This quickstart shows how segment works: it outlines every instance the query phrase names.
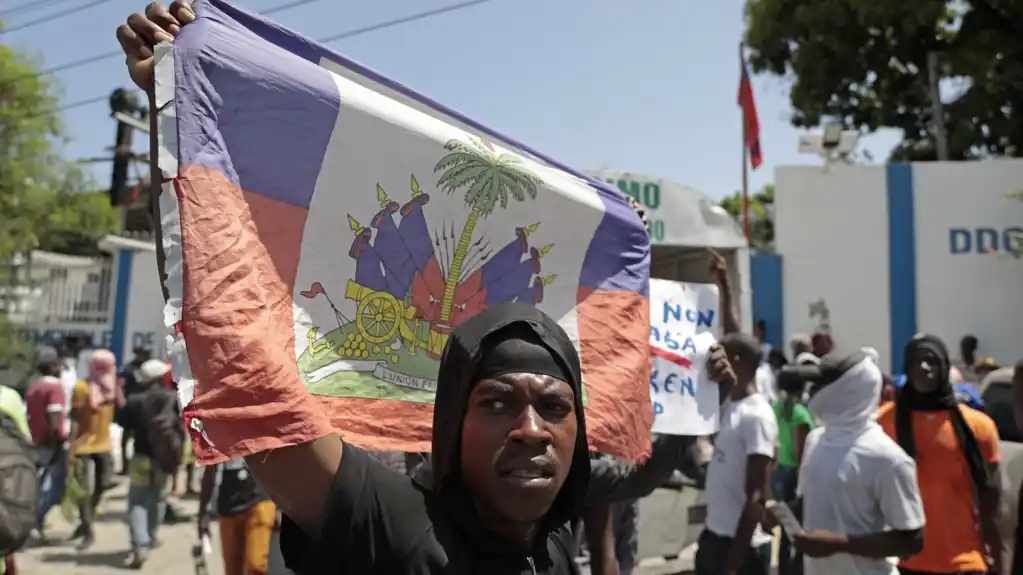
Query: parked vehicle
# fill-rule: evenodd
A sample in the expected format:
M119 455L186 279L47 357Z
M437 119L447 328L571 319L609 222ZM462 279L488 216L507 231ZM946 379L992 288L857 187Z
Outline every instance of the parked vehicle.
M1003 560L1011 563L1015 538L1015 530L1019 520L1018 511L1020 489L1023 484L1023 432L1017 424L1013 412L1011 382L1014 368L998 369L986 376L980 385L980 393L985 405L985 410L994 421L999 432L1002 461L1001 465L1002 513L1000 530L1004 544Z
M688 547L696 543L703 528L706 512L706 498L703 489L707 466L713 453L713 447L709 439L701 439L691 449L683 469L675 472L670 480L664 486L640 501L639 530L639 558L644 559L656 557L672 560Z

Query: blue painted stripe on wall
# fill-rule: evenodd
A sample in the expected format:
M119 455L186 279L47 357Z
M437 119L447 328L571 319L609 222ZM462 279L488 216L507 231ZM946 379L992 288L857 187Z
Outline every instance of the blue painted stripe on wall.
M765 327L765 340L773 347L785 350L784 343L783 282L782 269L783 261L781 256L773 253L755 253L750 255L750 277L752 292L752 310L754 321L764 321Z
M903 347L917 332L916 287L916 262L913 166L909 164L888 164L886 177L887 185L889 240L889 271L890 337L892 373L896 374L903 373Z
M118 252L117 257L113 319L111 329L111 350L115 355L118 367L122 365L127 327L129 296L131 282L134 252L125 248Z

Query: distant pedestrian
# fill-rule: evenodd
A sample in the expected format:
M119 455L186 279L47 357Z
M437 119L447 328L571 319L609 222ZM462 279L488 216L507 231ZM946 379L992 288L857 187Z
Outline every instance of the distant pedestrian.
M126 401L136 393L142 390L142 386L140 369L143 364L151 359L151 351L144 347L136 347L133 351L133 357L124 367L118 376ZM120 442L121 454L121 467L119 475L128 475L129 449L133 433L127 429L123 429Z
M40 539L45 540L45 518L50 509L59 504L63 496L67 477L67 458L65 444L67 438L65 430L65 410L66 402L63 386L59 378L61 371L61 361L54 350L52 354L38 358L38 376L26 391L26 407L32 440L35 445L41 466L40 487L40 494L37 512L37 531Z
M159 360L147 360L138 368L135 392L126 400L124 409L119 412L118 423L134 437L134 451L128 467L130 471L130 485L128 495L128 519L132 553L127 566L136 569L141 568L148 558L149 551L158 545L158 530L164 519L170 476L177 466L180 456L185 433L177 417L176 394L160 385L170 366ZM168 414L177 428L166 430L162 428L161 414ZM170 455L172 460L165 463L162 459Z
M27 486L22 484L34 459L30 440L31 434L26 415L26 406L18 392L4 385L0 385L0 451L3 455L0 459L0 475L3 479L3 496L0 500L0 515L3 525L0 543L6 550L6 555L0 556L0 575L15 574L16 568L13 550L17 550L30 535L32 516L35 512L34 504L39 496L34 482Z
M813 422L809 410L803 403L805 382L799 379L790 381L782 377L780 384L785 396L772 404L778 424L778 441L777 464L772 477L772 488L774 499L788 503L793 502L797 499L798 476L806 439L813 427ZM778 571L780 575L800 575L803 571L802 567L803 557L791 548L789 537L782 537L778 554Z
M249 471L243 459L236 459L229 462L205 468L201 484L198 523L198 534L200 540L209 533L210 514L208 508L216 490L215 509L218 521L225 575L267 575L272 531L279 524L275 505L261 488Z
M72 402L69 465L88 495L79 503L80 523L71 537L81 539L79 549L87 549L94 544L94 513L107 486L113 465L110 426L113 421L115 408L123 405L124 399L116 380L116 361L112 352L104 349L91 351L91 367L88 379L79 382L75 388Z
M1023 358L1015 364L1012 379L1012 405L1017 427L1023 430ZM1015 528L1012 567L1010 572L1014 574L1023 573L1023 522L1017 521ZM1017 497L1018 501L1017 517L1023 517L1023 485Z

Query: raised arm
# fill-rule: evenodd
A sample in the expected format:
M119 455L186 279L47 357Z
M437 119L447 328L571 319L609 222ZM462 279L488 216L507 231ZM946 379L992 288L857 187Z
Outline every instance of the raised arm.
M738 312L733 300L732 284L727 262L725 258L714 250L707 250L710 262L710 270L719 289L720 307L719 311L722 317L723 334L736 333L741 331Z
M342 440L334 434L307 443L253 455L246 459L248 466L268 494L285 514L307 533L318 535L321 531L333 478L339 468L342 452ZM150 152L153 188L151 197L156 204L162 179L158 166L157 117L154 93L154 46L161 42L171 42L184 26L195 20L195 15L187 2L178 0L167 6L157 2L148 4L143 14L133 14L117 30L117 38L125 55L128 72L138 87L146 92L149 99L150 113ZM161 280L165 275L160 226L156 224L157 236L157 259Z
M674 470L682 466L686 455L697 438L689 436L657 435L653 440L651 455L643 464L636 465L610 458L604 458L591 461L591 476L586 499L588 505L604 505L621 501L645 497L666 482Z
M696 454L697 437L689 436L658 435L653 439L651 455L643 464L635 465L611 459L591 461L591 476L586 501L587 506L603 504L644 497L666 482L674 470L682 467L688 454ZM720 383L735 382L735 375L727 355L722 347L716 344L710 347L707 362L708 377L713 381Z

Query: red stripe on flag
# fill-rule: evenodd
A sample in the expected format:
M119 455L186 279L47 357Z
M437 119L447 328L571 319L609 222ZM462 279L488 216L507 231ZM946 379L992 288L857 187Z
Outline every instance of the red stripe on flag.
M742 108L745 144L749 151L752 168L756 169L761 165L763 160L760 145L759 134L759 123L754 96L745 62L741 62L741 76L738 94L738 105Z
M667 361L684 368L691 368L693 364L691 360L679 354L654 346L650 346L651 353L653 356L661 358Z

